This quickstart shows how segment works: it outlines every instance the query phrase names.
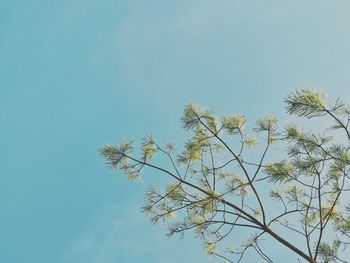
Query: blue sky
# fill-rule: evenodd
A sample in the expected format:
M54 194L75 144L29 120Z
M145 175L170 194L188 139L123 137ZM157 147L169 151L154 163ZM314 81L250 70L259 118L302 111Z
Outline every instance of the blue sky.
M132 183L108 170L97 151L103 144L117 142L123 137L139 139L151 132L162 140L181 140L185 137L178 121L185 103L191 101L213 108L220 114L242 112L253 120L269 113L285 118L282 99L289 92L310 86L322 89L333 97L340 96L350 102L350 16L350 2L346 0L328 1L252 1L224 0L220 1L112 0L76 0L40 1L0 0L0 165L0 262L54 263L141 262L211 262L202 252L200 243L189 236L183 240L165 238L165 229L152 227L148 219L139 213L146 185Z

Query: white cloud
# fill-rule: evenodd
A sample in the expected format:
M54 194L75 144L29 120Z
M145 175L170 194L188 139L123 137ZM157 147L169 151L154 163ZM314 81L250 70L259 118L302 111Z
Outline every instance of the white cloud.
M131 234L136 235L135 231L141 220L140 215L135 210L123 211L117 205L105 204L101 210L87 229L72 241L70 245L65 252L63 259L64 263L74 262L77 263L81 262L88 263L94 263L105 262L103 263L115 262L121 257L131 253L134 255L141 255L146 252L150 248L145 248L143 242L138 240L129 235Z
M127 205L128 209L125 209L126 205L125 202L122 207L114 204L104 204L98 214L92 221L89 227L76 237L67 248L62 258L61 263L102 263L131 262L135 263L152 262L172 263L181 261L188 262L206 262L206 258L200 246L200 242L192 239L180 240L176 238L170 239L166 238L164 231L160 228L156 228L150 224L148 218L141 214L137 205L128 203Z

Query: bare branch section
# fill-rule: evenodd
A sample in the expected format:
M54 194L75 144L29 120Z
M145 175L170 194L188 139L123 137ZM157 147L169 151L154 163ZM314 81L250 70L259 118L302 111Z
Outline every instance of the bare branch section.
M145 137L139 156L135 156L133 142L125 139L118 145L106 145L100 151L112 169L126 174L130 180L139 180L142 172L146 167L169 176L169 183L165 186L151 187L147 193L143 212L150 216L154 224L167 222L170 236L177 234L183 235L187 230L193 230L203 242L206 252L224 262L242 262L246 256L254 254L263 262L273 262L275 248L272 250L263 245L265 240L273 240L294 253L296 261L316 263L325 262L350 262L347 250L350 243L350 206L346 201L349 185L350 152L349 148L350 134L348 127L350 120L350 108L339 99L334 102L329 102L323 93L310 89L294 92L285 99L287 112L301 117L322 119L322 126L327 120L332 123L320 132L306 131L292 123L279 131L276 117L270 116L258 120L254 129L247 131L245 117L241 114L226 116L219 118L211 111L202 109L194 104L186 105L182 119L183 128L193 134L186 142L181 152L173 144L161 145L151 136ZM281 148L279 161L268 161L270 149L278 142ZM276 262L282 262L284 258L278 258Z

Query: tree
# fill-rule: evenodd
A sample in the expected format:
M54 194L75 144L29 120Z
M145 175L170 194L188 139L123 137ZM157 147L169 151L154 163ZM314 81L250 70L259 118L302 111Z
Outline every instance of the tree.
M162 146L150 135L144 139L139 158L133 155L134 146L132 140L124 140L118 145L106 145L100 151L112 169L123 172L132 180L138 180L142 171L146 168L150 168L168 176L170 181L165 187L151 186L146 195L146 202L142 209L155 224L161 221L168 222L169 236L192 229L202 239L208 254L219 257L225 262L241 262L247 250L253 250L265 262L272 262L273 253L264 251L262 237L272 240L294 252L299 262L350 262L349 256L346 252L350 241L350 205L346 200L349 189L350 150L349 146L350 138L349 124L350 120L350 108L339 99L332 101L328 100L324 93L310 89L293 92L285 98L286 109L289 114L310 119L322 119L321 124L330 123L318 132L314 129L306 130L293 123L279 130L277 118L269 115L257 121L254 129L250 131L246 128L246 118L239 114L217 118L213 111L203 109L191 103L185 106L182 122L184 129L193 133L184 145L183 151L179 152L173 144ZM239 246L226 247L242 235L246 237ZM283 147L275 158L269 149ZM229 238L236 232L235 238Z

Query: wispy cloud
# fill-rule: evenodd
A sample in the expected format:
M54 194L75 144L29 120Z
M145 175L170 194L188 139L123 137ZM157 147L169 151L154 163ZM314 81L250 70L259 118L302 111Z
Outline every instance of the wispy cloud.
M140 225L140 221L142 221L139 214L134 210L124 211L116 205L104 204L96 217L92 221L89 227L73 240L65 252L62 262L66 263L73 262L77 263L81 262L88 263L94 263L105 262L103 263L116 262L123 257L132 253L136 259L139 256L149 251L150 248L145 248L143 241L137 241L138 239L129 235L135 235L135 226Z
M87 229L74 238L64 253L61 263L105 263L128 262L138 263L149 262L175 263L180 261L191 262L204 262L209 261L201 250L200 243L191 238L186 240L172 239L167 239L161 229L156 229L150 224L148 219L141 214L138 207L129 204L125 210L125 204L121 206L113 204L104 204Z

